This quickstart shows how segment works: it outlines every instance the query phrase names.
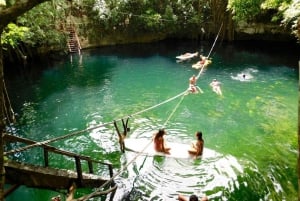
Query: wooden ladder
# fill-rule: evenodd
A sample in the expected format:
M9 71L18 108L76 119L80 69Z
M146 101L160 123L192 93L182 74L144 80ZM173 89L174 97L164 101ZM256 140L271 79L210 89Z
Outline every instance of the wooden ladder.
M81 47L78 36L77 36L74 26L70 24L67 29L68 34L68 38L67 42L68 48L70 53L77 53L77 51L80 55L81 53Z

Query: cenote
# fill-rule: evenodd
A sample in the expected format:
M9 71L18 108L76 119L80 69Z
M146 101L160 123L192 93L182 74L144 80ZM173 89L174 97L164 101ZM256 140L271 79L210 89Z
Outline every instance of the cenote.
M297 200L297 152L298 58L299 48L293 48L288 45L268 44L255 44L244 43L236 45L217 42L211 55L212 62L201 75L197 83L204 93L186 95L175 111L174 109L181 99L176 99L160 106L134 116L129 121L130 132L127 137L151 139L154 132L163 126L167 131L166 141L190 144L194 139L194 132L202 130L206 148L214 152L213 156L195 160L141 155L132 163L126 166L138 153L128 151L121 153L115 128L111 124L50 144L58 148L88 156L95 159L112 163L115 173L123 171L115 180L118 186L115 200L123 200L126 193L128 200L176 200L178 193L186 195L196 194L200 197L205 194L212 200L237 200L241 201L268 200ZM197 51L206 56L212 47L212 43L202 43L175 41L149 44L138 44L98 48L83 51L81 56L76 54L58 59L50 64L40 62L38 67L26 67L22 72L7 75L7 88L19 122L14 127L14 133L19 136L42 141L129 116L164 101L181 93L187 89L189 77L200 72L192 68L192 64L197 62L196 58L179 64L174 57L187 52ZM23 200L49 200L59 192L27 188L23 186L7 197L6 201ZM14 157L21 161L39 163L42 159L42 154L37 149L16 154ZM222 83L223 96L219 96L212 92L209 84L214 77ZM51 158L58 167L69 167L67 161ZM86 189L78 192L76 196L90 192ZM241 80L241 74L246 74L248 79ZM94 200L105 200L105 198L94 198ZM172 112L171 118L165 123Z

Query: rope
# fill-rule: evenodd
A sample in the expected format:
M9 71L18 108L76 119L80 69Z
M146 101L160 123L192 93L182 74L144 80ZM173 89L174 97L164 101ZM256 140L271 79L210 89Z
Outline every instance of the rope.
M167 120L165 122L163 127L165 127L165 126L173 115L179 106L180 104L183 100L185 96L186 95L182 95L182 97L175 107L172 112L169 116Z
M73 132L66 135L61 136L47 140L33 144L25 146L21 148L16 149L5 152L2 154L6 155L14 153L19 152L35 147L51 143L52 142L53 142L71 137L81 134L81 133L90 131L107 125L112 124L115 122L113 121L109 122L107 122L99 125L82 130ZM143 110L130 115L128 116L130 117L135 116L155 108L171 101L177 98L186 93L186 91L183 92L158 104ZM116 121L121 121L123 118L119 119Z
M11 105L10 98L9 98L7 90L5 80L4 82L4 78L3 81L4 91L7 101L8 101L9 109L10 109L11 117L13 121L14 123L15 121L15 117L14 112ZM7 113L8 114L7 118L10 118L9 115L8 111ZM6 110L6 106L4 104L4 106ZM4 100L5 100L5 99L3 96Z
M151 107L145 109L139 112L133 114L130 116L134 116L145 112L149 110L153 109L157 107L173 100L185 94L186 93L186 89L185 91L169 99L158 104Z
M120 175L125 169L126 168L132 163L150 146L153 140L153 139L149 141L149 142L134 158L129 162L118 172L109 180L107 181L103 184L94 192L85 197L84 201L85 200L87 200L91 198L99 192L104 187L113 181L113 179ZM134 114L134 115L139 114L146 111L154 108L160 105L175 99L181 96L183 96L182 97L175 107L172 112L167 119L164 124L164 127L173 115L183 100L186 94L186 90L182 93L178 94L178 95L163 102L154 106L148 108L140 112ZM145 157L144 161L145 163L145 159L146 159Z
M96 191L88 195L84 200L87 200L91 198L95 195L97 194L97 192L101 191L102 188L109 184L118 176L122 173L125 169L126 168L138 158L136 157L139 157L151 144L153 140L154 139L150 140L148 144L132 159L118 172L112 177L104 183L97 189L96 190Z
M135 161L137 157L138 157L149 147L153 140L153 138L142 150L141 152L140 152L129 162L117 173L109 180L107 181L103 184L94 192L88 195L84 200L87 200L91 198L98 193L101 189L107 185L112 182L112 180L122 173L129 165ZM164 126L166 125L177 109L185 97L186 91L185 91L161 103L136 113L131 116L133 116L144 112L152 109L170 101L182 96L182 97L175 107L172 112L167 119L164 124ZM219 35L221 29L223 25L223 22L222 24L217 35L210 51L207 57L208 59L210 55L216 42ZM204 68L203 66L200 71L197 77L198 79Z
M209 58L212 51L215 45L218 38L223 25L223 21L220 27L217 35L211 48L209 52L209 53L206 58L208 59ZM197 80L199 78L201 74L204 69L204 66L203 66L196 77Z

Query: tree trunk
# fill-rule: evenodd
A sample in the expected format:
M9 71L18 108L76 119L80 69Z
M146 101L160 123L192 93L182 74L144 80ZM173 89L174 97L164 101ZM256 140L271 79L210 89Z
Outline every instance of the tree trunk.
M300 190L300 155L299 157L300 149L300 122L299 118L298 119L298 200L300 201L300 192L299 194ZM298 117L299 117L300 114L300 96L298 96ZM300 80L298 83L298 93L300 93ZM300 68L300 61L299 59L298 64L299 70ZM299 77L300 79L300 74Z
M0 201L3 201L4 199L4 193L5 175L4 163L3 146L3 137L2 137L5 131L5 127L4 112L4 97L3 90L4 92L3 83L3 63L2 46L0 42L0 92L1 92L0 97L0 130L1 134L0 141ZM0 35L0 40L1 42L1 34ZM2 30L0 30L0 34L1 32L2 34Z
M220 36L221 40L225 39L229 41L232 41L234 38L234 26L231 13L228 11L227 10L227 5L228 1L211 0L210 3L212 17L211 20L213 24L212 27L214 28L210 31L215 35L216 35L222 23L223 25L223 27L220 33Z
M1 132L0 141L0 201L4 201L4 192L5 178L4 159L3 150L4 152L3 141L3 135L5 132L4 106L4 83L3 58L2 47L1 42L0 43L0 134ZM44 2L48 1L50 0L18 0L15 4L7 8L1 9L0 16L1 21L0 22L0 41L1 41L1 36L4 29L7 25L9 23L13 21L18 17L30 10L34 7Z

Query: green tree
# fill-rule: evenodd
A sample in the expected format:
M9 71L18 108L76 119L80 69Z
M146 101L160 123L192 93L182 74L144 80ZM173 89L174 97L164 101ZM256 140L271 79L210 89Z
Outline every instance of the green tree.
M241 21L257 21L258 19L262 19L267 16L269 16L266 22L270 22L277 23L279 27L282 24L288 27L292 30L291 32L295 34L298 39L300 38L300 0L229 0L228 3L227 9L231 11L234 20L238 22Z
M299 42L300 40L300 1L298 0L293 0L289 6L284 10L283 14L283 18L282 23L287 26L289 26L292 28L292 32L298 39Z
M2 41L2 34L5 28L9 23L14 21L20 16L34 7L46 1L47 0L21 0L11 4L11 2L9 1L5 1L6 5L1 7L0 8L0 41ZM4 164L3 145L3 136L5 132L4 111L4 98L3 100L4 94L3 95L4 90L3 79L4 79L3 66L3 62L2 45L0 42L0 79L1 77L0 86L0 93L1 91L0 102L1 107L0 116L0 130L1 134L0 141L0 201L4 201L4 194L5 174Z
M28 27L18 26L17 25L13 23L9 23L6 29L3 31L1 41L2 44L4 49L5 49L9 46L15 48L18 46L19 42L25 40L26 35L29 34L29 31Z

